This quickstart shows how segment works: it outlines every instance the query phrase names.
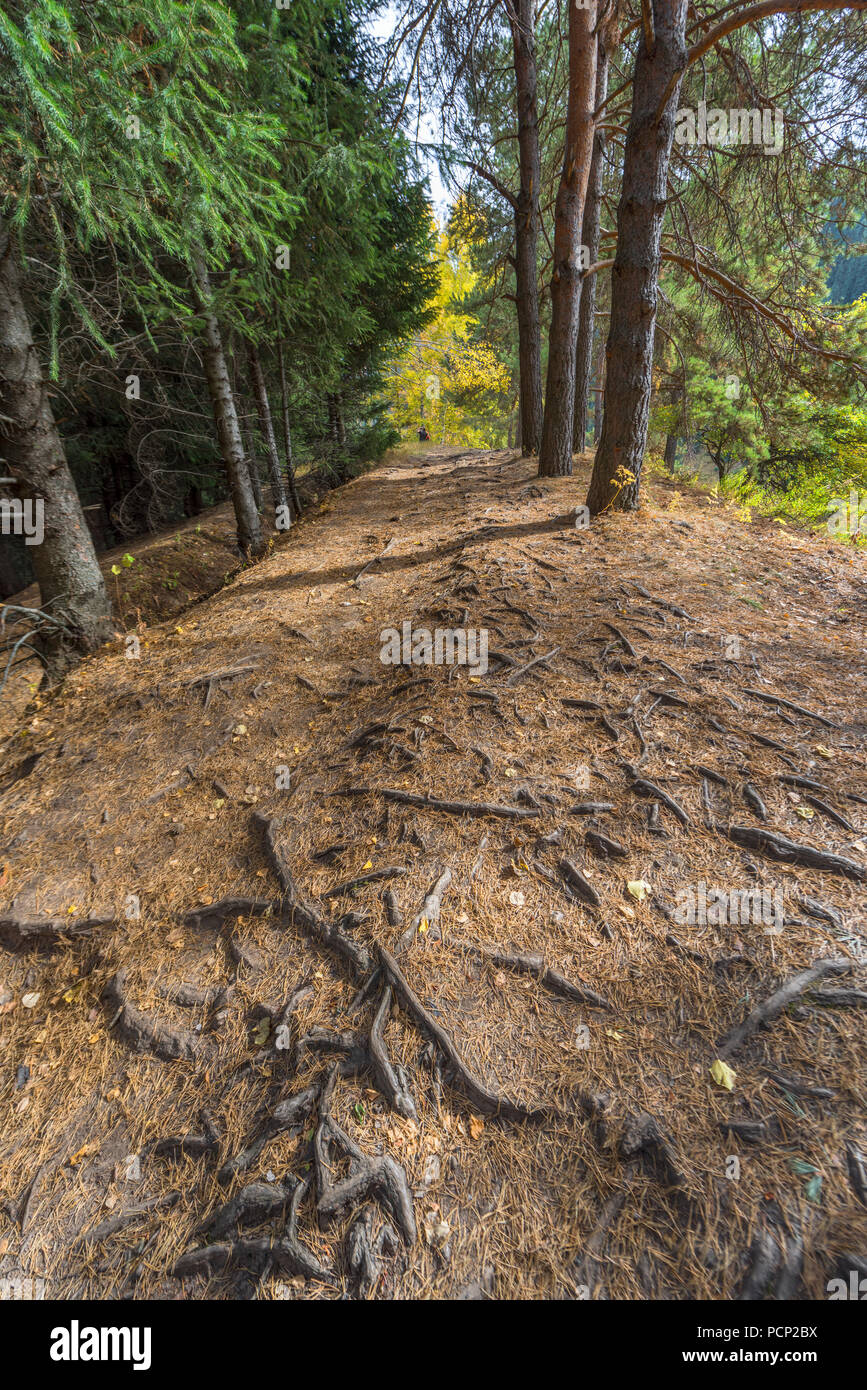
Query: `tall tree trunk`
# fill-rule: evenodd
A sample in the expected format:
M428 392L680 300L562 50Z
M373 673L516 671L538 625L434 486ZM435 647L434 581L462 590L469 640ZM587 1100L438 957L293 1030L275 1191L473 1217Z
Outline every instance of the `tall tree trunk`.
M266 383L259 355L255 344L251 342L248 348L251 381L257 405L260 427L265 438L268 475L273 507L275 511L288 506L285 482L281 469Z
M0 222L0 413L2 417L2 474L15 478L15 490L20 498L42 503L44 533L41 542L29 547L43 607L68 625L69 632L42 645L51 671L58 675L73 662L77 654L93 650L114 635L110 601L53 414L33 340L22 288L23 274L14 237L4 223Z
M237 357L232 342L230 352L231 371L230 376L232 393L238 419L244 455L244 464L252 493L257 513L261 516L263 509L263 499L262 482L256 447L255 435L251 423L251 414L248 410L244 391L239 382ZM255 407L252 414L256 414Z
M541 444L543 412L537 247L538 243L541 170L538 123L537 75L535 39L535 0L514 0L509 16L512 33L516 90L520 189L515 204L515 266L518 328L522 455L526 457L537 455Z
M288 388L287 383L283 346L281 342L278 346L278 357L281 387L281 399L284 447L286 462L286 470L290 494L296 517L300 516L301 508L296 485L294 466L290 420Z
M255 506L257 513L261 516L264 502L262 488L262 483L258 460L252 431L246 423L241 423L241 435L244 452L244 459ZM234 395L236 400L243 406L242 398L236 389Z
M573 436L573 452L580 453L585 449L589 414L589 401L592 373L596 291L596 272L584 277L581 288L576 366ZM591 267L599 258L601 215L605 146L605 131L598 129L594 132L592 160L582 223L581 243L586 249ZM603 35L600 39L597 63L595 102L597 110L605 100L608 86L609 54Z
M592 159L598 40L595 32L597 4L592 0L585 9L569 4L569 83L564 162L555 208L554 267L552 282L552 307L544 417L539 469L540 476L566 476L572 474L572 453L576 357L582 274L579 262L580 240L584 206Z
M246 462L243 442L218 321L213 309L209 274L203 256L196 255L193 265L194 286L199 310L203 323L204 365L220 448L228 478L236 518L238 546L244 554L260 554L264 547L262 527Z
M597 353L597 366L596 370L597 388L594 393L594 445L598 445L601 436L604 404L606 357L604 339L600 332L599 339L599 345Z
M667 201L667 178L681 78L687 59L685 35L687 0L652 0L654 42L650 53L644 35L639 39L633 82L632 113L626 141L623 180L617 220L618 244L612 275L611 323L607 349L607 381L603 427L587 501L591 514L598 514L610 505L628 511L638 506L642 460L646 444L651 394L655 320L657 304L661 237ZM623 481L620 468L632 475L633 481ZM668 94L660 117L659 107Z
M678 426L684 422L674 417L672 422L673 428L667 432L663 458L667 468L673 473L675 469L677 448L679 440L677 430ZM682 404L684 393L684 385L676 385L671 389L670 402L672 410ZM679 416L681 411L676 412Z

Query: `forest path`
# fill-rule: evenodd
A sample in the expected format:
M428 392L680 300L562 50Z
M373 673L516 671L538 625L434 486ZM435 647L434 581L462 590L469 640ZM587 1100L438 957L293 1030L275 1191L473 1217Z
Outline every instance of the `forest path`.
M750 525L712 499L651 480L642 512L576 529L572 514L586 492L586 458L576 479L542 480L515 454L434 449L395 456L330 496L264 561L176 620L148 630L136 661L119 645L88 660L5 748L8 777L0 785L0 1087L0 1190L11 1196L0 1224L0 1275L46 1278L47 1295L174 1297L183 1276L190 1296L328 1297L372 1288L379 1296L620 1297L735 1297L769 1240L803 1296L819 1298L838 1257L867 1249L867 1215L855 1155L867 1150L863 1007L867 956L864 624L867 590L864 559L829 541L766 522ZM488 629L490 670L384 666L379 635L408 621L416 628ZM681 924L676 909L701 886L781 895L782 932L752 919ZM840 964L804 982L741 1039L730 1031L785 980L827 957ZM813 865L777 861L767 831L813 851ZM721 1051L737 1074L731 1093L709 1074Z

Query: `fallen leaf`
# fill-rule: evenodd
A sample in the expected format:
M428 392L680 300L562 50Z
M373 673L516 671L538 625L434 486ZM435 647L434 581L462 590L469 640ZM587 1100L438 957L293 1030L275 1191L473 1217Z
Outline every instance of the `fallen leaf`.
M71 1166L75 1166L87 1155L98 1150L98 1145L95 1143L89 1143L84 1145L70 1157L68 1161Z
M819 1202L821 1198L822 1186L822 1175L816 1175L807 1182L805 1189L805 1196L808 1201L815 1202Z
M271 1029L271 1021L267 1016L263 1016L253 1029L251 1037L253 1045L259 1047L264 1046L268 1039Z
M652 891L649 884L642 880L628 881L626 887L631 896L640 902L644 901L648 895Z
M720 1059L716 1059L710 1068L710 1073L714 1081L719 1085L730 1091L734 1089L736 1074L733 1069Z

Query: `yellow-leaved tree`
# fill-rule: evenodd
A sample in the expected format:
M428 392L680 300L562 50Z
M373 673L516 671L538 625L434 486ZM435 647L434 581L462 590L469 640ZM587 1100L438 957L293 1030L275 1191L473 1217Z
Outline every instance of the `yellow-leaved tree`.
M424 426L433 442L493 448L504 441L511 391L511 374L491 345L480 338L480 322L462 306L477 279L469 264L467 250L444 232L438 236L437 253L441 271L439 289L433 301L437 316L390 365L387 374L391 420L404 438L412 438Z

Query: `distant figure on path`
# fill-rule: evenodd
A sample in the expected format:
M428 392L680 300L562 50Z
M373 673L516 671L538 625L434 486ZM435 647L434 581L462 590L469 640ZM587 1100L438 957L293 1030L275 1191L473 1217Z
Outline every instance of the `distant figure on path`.
M424 441L429 441L430 437L425 425L423 423L418 430L418 435L419 441L426 442Z

